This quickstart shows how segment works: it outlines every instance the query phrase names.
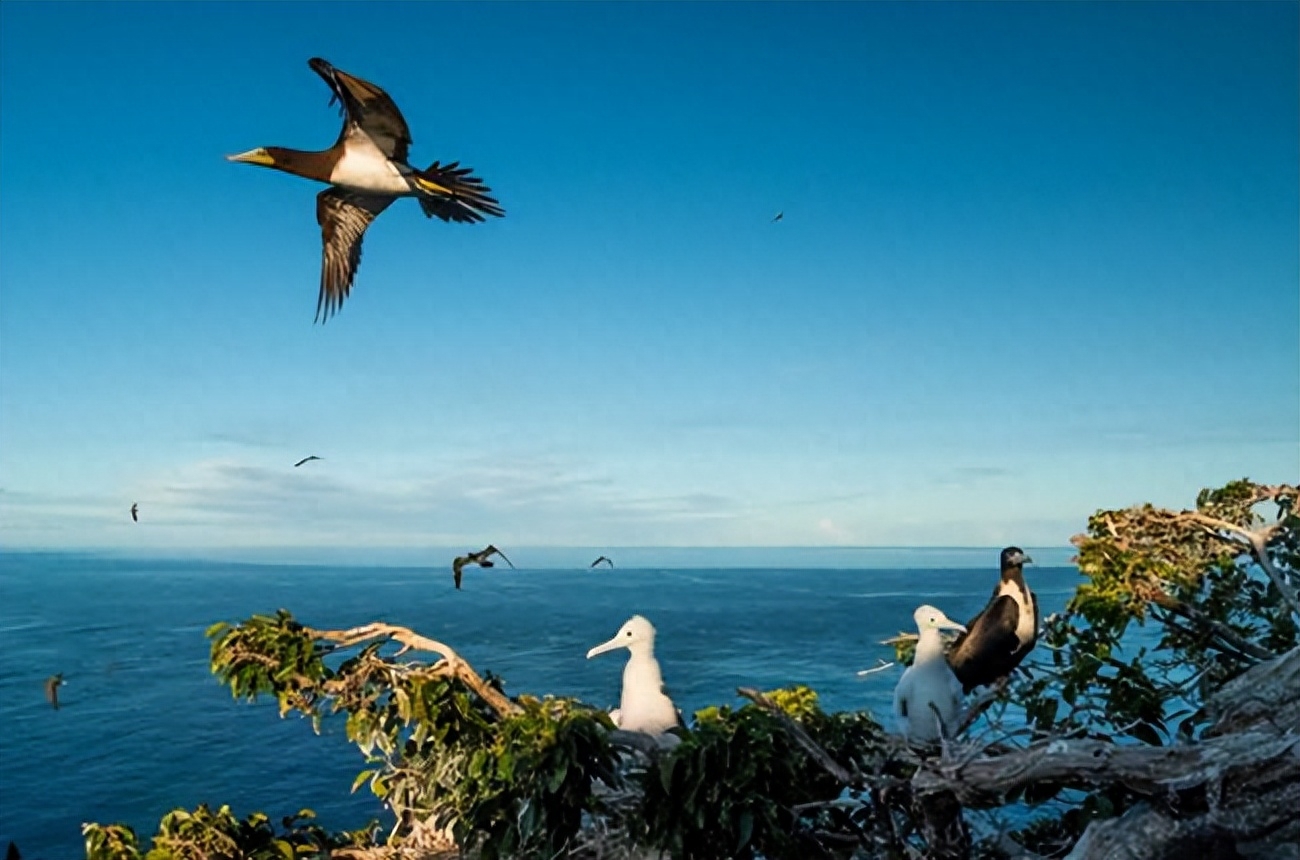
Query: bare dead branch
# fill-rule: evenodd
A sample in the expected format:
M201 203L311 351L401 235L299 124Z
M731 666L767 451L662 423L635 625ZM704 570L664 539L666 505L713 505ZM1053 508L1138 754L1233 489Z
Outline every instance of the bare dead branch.
M997 803L1010 792L1039 782L1072 785L1122 784L1139 793L1154 796L1224 780L1246 781L1270 773L1300 780L1300 646L1277 659L1253 667L1215 693L1206 708L1219 717L1213 729L1197 744L1160 747L1141 745L1117 745L1108 741L1054 738L1005 754L956 762L927 760L913 778L913 788L920 794L952 792L966 805L977 806Z
M403 646L402 651L417 650L437 654L442 658L430 668L433 672L456 678L472 690L502 717L512 716L522 712L522 708L481 678L469 663L462 658L449 646L415 633L408 628L379 622L369 624L340 631L328 631L304 628L305 633L313 639L332 642L341 647L347 647L378 639L385 639L399 643Z
M1225 533L1244 542L1249 549L1251 554L1277 588L1294 613L1300 616L1300 597L1284 576L1272 563L1267 550L1267 543L1271 536L1284 526L1284 522L1280 521L1259 529L1250 529L1197 512L1186 512L1174 516L1202 525L1218 537Z

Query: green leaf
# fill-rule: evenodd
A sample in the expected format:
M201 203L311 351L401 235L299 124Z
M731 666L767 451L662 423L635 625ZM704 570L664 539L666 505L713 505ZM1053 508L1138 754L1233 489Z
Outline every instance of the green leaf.
M660 783L665 794L671 796L673 773L678 759L674 756L660 758L658 766Z
M749 809L745 809L742 813L739 819L739 837L734 851L738 853L747 846L752 835L754 822L753 813Z
M355 779L351 787L351 793L355 793L360 786L374 775L376 771L367 769L360 772Z

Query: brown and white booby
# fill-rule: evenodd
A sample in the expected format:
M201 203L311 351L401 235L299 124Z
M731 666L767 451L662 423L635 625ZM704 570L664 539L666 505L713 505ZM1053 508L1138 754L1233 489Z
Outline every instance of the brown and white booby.
M948 661L967 694L979 686L988 685L1010 674L1036 645L1040 620L1037 598L1024 581L1023 564L1033 562L1020 548L1012 546L1002 550L1000 559L1001 573L1000 579L987 606L966 625L968 632L958 638L948 654Z
M294 468L300 467L306 463L312 461L320 460L323 459L315 455L310 455L300 460L294 464Z
M134 503L131 507L130 512L133 522L138 522L138 503Z
M463 573L463 568L468 565L477 565L484 568L493 568L495 563L490 560L491 555L499 555L513 570L514 566L502 552L493 545L488 545L483 550L456 557L453 561L453 568L454 580L456 589L460 590Z
M601 555L589 565L589 568L595 568L604 561L610 568L614 567L613 561L604 555Z
M339 100L344 118L342 129L333 147L322 151L304 151L268 146L229 156L229 160L273 168L331 185L317 196L317 222L321 226L324 250L316 320L328 319L349 295L360 260L363 236L370 223L399 197L416 197L427 217L464 223L485 221L485 215L504 216L504 212L481 179L473 176L471 168L437 162L422 171L407 162L411 136L404 118L389 95L375 85L337 69L321 58L312 58L308 65L327 82L333 92L330 105Z

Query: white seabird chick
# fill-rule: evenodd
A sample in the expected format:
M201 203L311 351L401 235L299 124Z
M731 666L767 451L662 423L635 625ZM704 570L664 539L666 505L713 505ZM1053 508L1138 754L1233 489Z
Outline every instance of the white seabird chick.
M660 666L653 653L655 627L643 616L633 615L611 640L588 650L587 659L618 648L626 647L631 653L624 670L620 708L610 712L611 719L621 729L659 735L680 724L678 712L670 698L664 692Z
M940 740L940 723L942 723L942 737L951 737L956 729L961 712L962 686L946 660L939 630L946 629L965 631L965 626L949 620L943 612L929 605L922 605L913 614L919 633L913 664L905 671L895 690L893 708L899 729L908 740L920 743L932 743Z

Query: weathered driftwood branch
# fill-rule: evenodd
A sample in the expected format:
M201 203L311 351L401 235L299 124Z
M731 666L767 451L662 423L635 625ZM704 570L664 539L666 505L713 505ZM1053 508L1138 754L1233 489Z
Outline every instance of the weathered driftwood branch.
M347 647L378 639L384 639L397 642L403 646L398 654L416 650L438 654L443 658L428 669L433 673L456 678L472 690L502 717L521 713L522 709L498 690L483 680L468 662L449 646L415 633L408 628L379 622L339 631L304 629L311 638L331 642L341 647Z
M1001 805L1006 794L1036 783L1083 785L1122 784L1139 793L1149 795L1192 787L1229 773L1264 768L1278 758L1293 757L1296 774L1300 779L1300 735L1285 735L1272 728L1234 733L1195 744L1169 747L1120 746L1110 742L1090 740L1053 740L1040 742L1015 752L959 763L943 761L929 763L914 779L914 786L923 793L950 789L968 806Z
M1240 851L1254 842L1271 850L1300 838L1300 691L1300 647L1278 658L1255 666L1216 692L1206 705L1215 723L1197 743L1167 747L1125 746L1094 740L1047 740L1012 753L961 760L927 760L912 780L913 790L922 797L954 795L967 807L999 805L1008 793L1035 783L1070 785L1123 785L1150 798L1150 802L1118 819L1093 824L1070 856L1074 860L1178 860L1187 856L1205 856L1206 847L1221 842Z

